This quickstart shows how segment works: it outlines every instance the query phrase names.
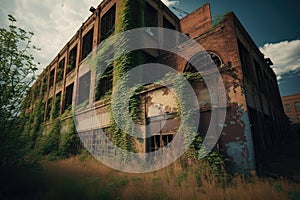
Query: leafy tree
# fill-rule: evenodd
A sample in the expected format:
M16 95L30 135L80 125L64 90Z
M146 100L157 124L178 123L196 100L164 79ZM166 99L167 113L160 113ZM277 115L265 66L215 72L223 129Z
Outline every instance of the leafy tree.
M0 122L0 140L2 144L0 148L1 155L0 162L2 163L7 161L7 159L11 159L10 153L13 154L14 148L12 147L17 146L18 127L17 118L19 114L21 102L29 87L35 79L35 72L39 63L34 62L34 58L30 52L32 50L41 50L31 44L31 39L34 34L16 26L16 20L12 15L8 15L8 19L10 22L9 28L0 28Z

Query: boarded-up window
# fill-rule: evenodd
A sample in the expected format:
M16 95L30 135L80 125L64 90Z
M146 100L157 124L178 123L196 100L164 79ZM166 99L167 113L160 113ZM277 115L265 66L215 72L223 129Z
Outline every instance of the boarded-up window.
M90 91L90 83L91 77L91 73L90 71L88 72L82 76L80 77L79 82L79 90L77 104L78 105L89 99Z

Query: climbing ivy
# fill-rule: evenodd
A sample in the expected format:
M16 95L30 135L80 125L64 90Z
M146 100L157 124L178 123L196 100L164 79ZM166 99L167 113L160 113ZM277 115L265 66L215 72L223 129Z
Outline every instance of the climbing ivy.
M144 4L144 0L122 0L120 3L120 9L118 17L116 26L115 33L120 33L134 28L138 28L143 26L144 20L143 16ZM133 51L135 52L130 52L124 55L118 56L122 52L115 52L117 57L114 62L113 75L113 92L121 77L124 81L120 84L118 86L121 91L126 91L126 84L128 81L128 77L122 77L127 71L138 65L142 63L142 59L140 51ZM114 120L112 120L109 130L112 134L112 142L119 147L125 150L130 151L135 151L133 146L133 138L126 133L129 133L135 131L133 126L126 125L126 130L122 130L119 128ZM137 119L139 114L139 110L136 105L138 104L138 97L134 94L130 101L130 111L133 118ZM122 47L126 48L126 45L128 45L127 38L121 38L118 42L118 50L122 50ZM125 113L121 113L119 109L117 109L113 112L120 117ZM128 155L117 155L123 158L125 158L129 159ZM117 104L116 108L121 105L120 100L115 103ZM125 159L124 162L128 161Z

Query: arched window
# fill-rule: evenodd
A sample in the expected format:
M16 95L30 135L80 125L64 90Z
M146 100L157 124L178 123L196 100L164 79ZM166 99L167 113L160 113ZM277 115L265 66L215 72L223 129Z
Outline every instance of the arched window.
M190 72L195 73L193 72L209 71L209 70L214 68L215 67L220 67L222 66L222 62L219 56L213 52L201 51L193 56L189 61L185 69L185 72Z

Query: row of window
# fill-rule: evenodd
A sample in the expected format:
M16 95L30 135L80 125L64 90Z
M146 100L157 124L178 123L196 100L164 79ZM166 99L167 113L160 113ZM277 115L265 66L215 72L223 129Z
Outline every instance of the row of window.
M285 112L291 112L292 111L291 107L292 109L291 104L285 104L284 107ZM295 102L294 105L295 111L300 111L300 102Z
M113 33L115 29L115 23L116 5L114 5L105 13L101 19L100 40L103 41ZM145 27L158 27L158 14L157 10L153 8L150 4L146 3L145 12L144 11ZM89 54L92 50L93 46L94 34L94 28L91 28L83 37L82 41L83 43L82 47L81 60L85 59ZM77 57L77 49L78 51L77 45L71 49L66 70L66 76L75 69L76 65ZM63 80L65 61L64 57L59 63L56 74L56 78L55 82L57 83ZM164 17L163 20L163 24L164 28L169 28L167 29L176 30L175 26L171 23ZM50 71L50 80L49 84L51 88L54 83L55 68ZM174 41L176 40L175 35L171 35L170 41ZM148 31L155 36L157 35L156 31L152 30ZM164 44L169 48L176 43L174 42L170 44ZM110 84L109 82L105 84Z

